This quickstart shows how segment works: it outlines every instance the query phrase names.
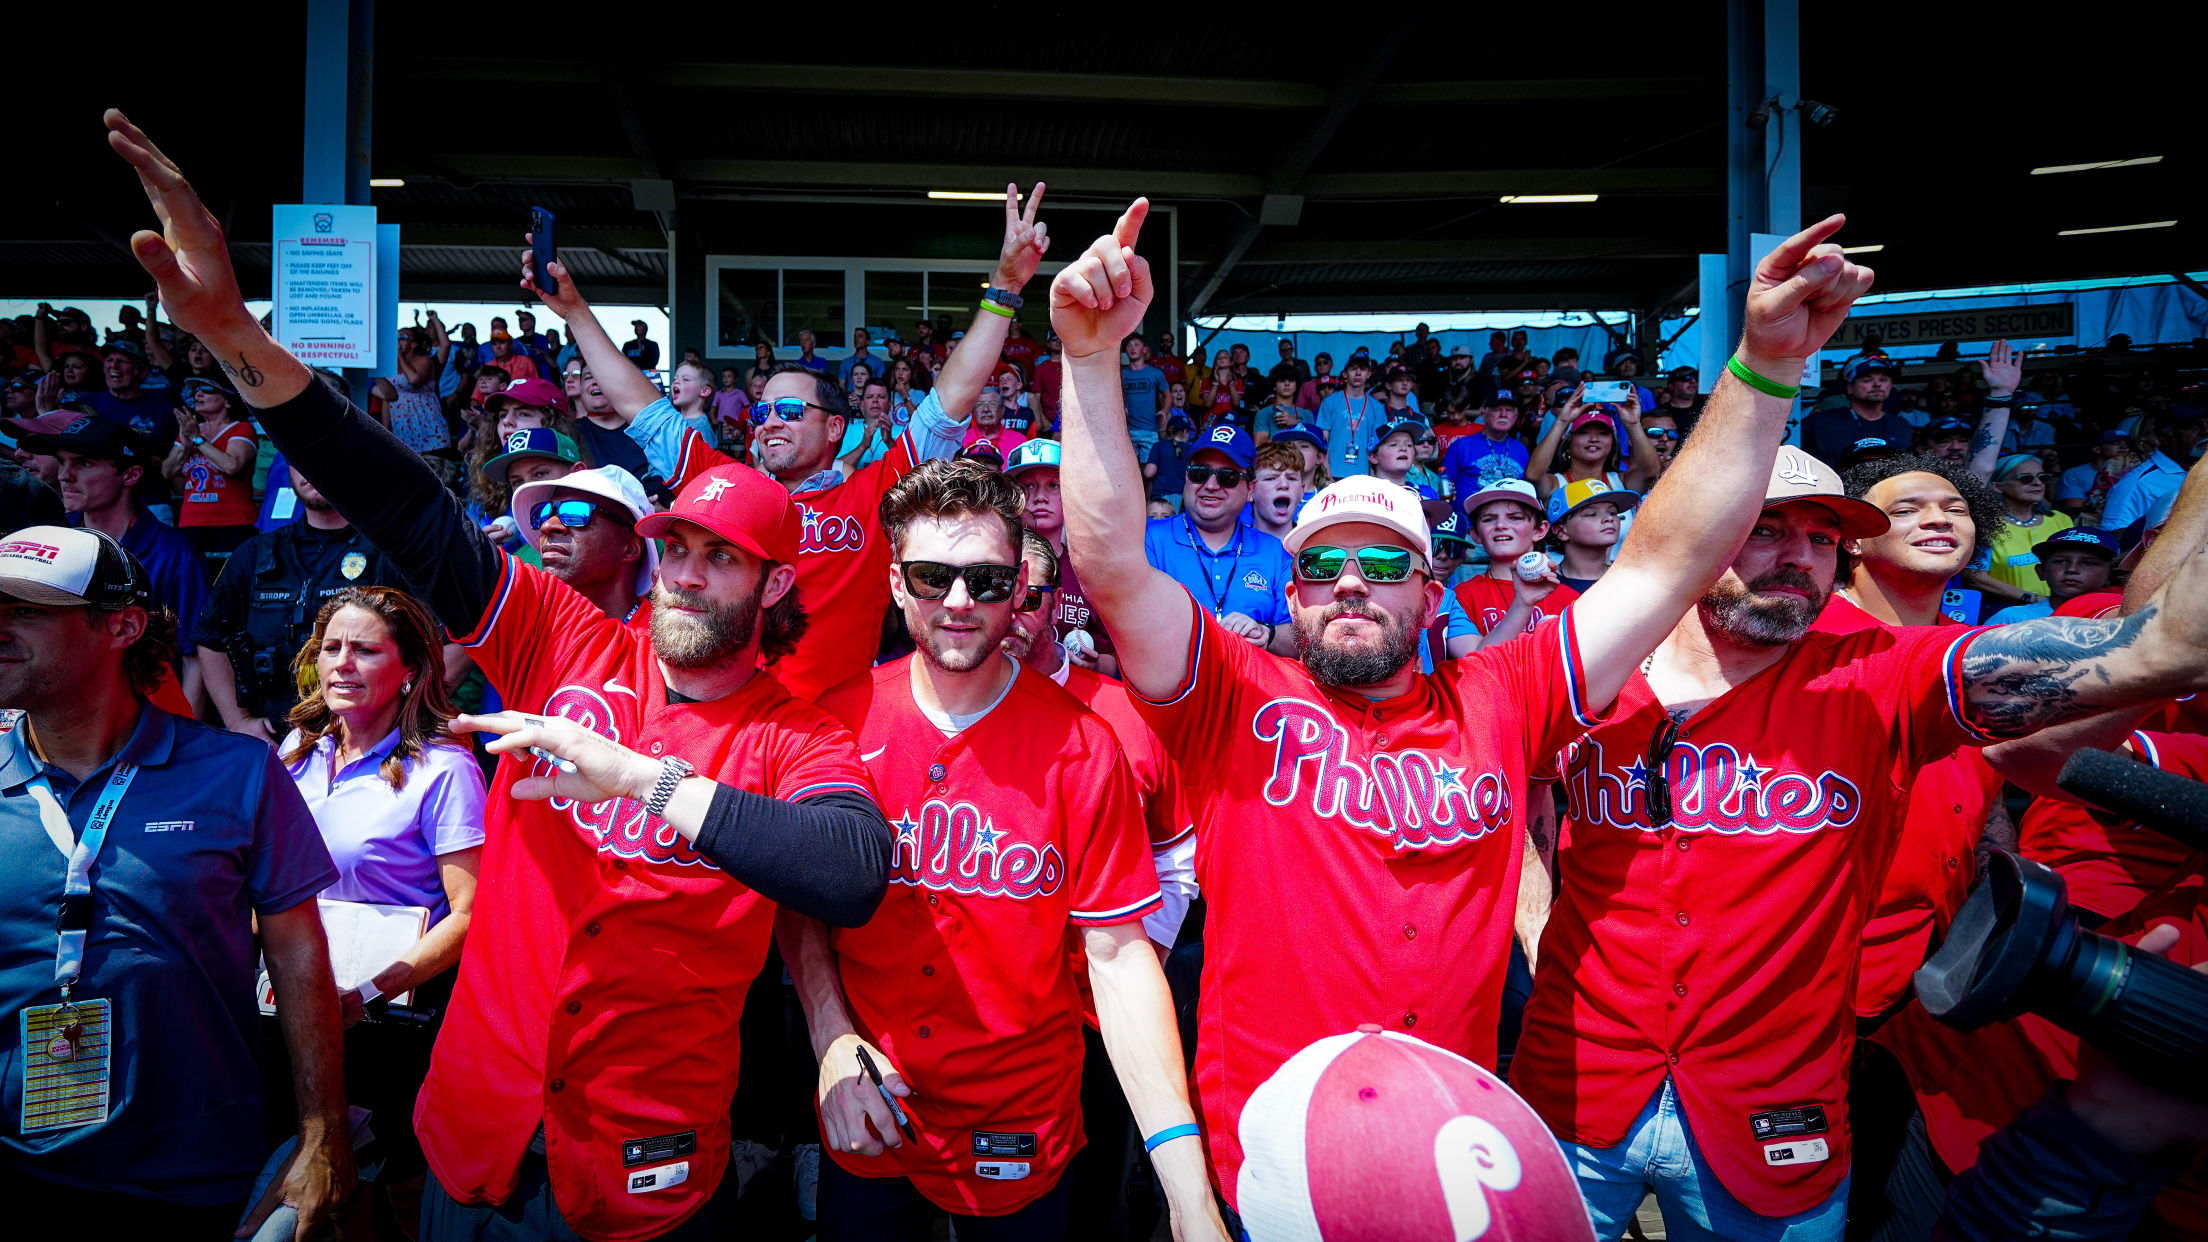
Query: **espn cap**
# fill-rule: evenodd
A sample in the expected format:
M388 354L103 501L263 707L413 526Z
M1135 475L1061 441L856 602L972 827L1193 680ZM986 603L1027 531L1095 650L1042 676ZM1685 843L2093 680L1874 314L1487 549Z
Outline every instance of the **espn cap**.
M0 594L29 602L57 606L87 605L101 608L152 607L149 578L139 561L112 537L93 529L46 525L25 527L0 540Z
M1594 1230L1571 1167L1545 1122L1501 1080L1467 1059L1410 1036L1365 1024L1357 1032L1320 1039L1289 1059L1252 1093L1238 1123L1245 1159L1237 1181L1237 1205L1252 1242L1453 1242L1470 1237L1495 1242L1588 1242Z
M1832 468L1795 446L1782 444L1777 454L1763 504L1765 509L1798 501L1821 505L1833 514L1847 538L1875 537L1888 531L1890 523L1884 512L1868 502L1847 496L1839 476Z
M552 493L561 489L578 491L610 501L627 512L638 533L646 536L637 572L637 588L640 595L650 592L660 557L656 545L642 527L642 519L652 514L654 509L640 482L624 468L609 465L589 470L577 470L555 478L524 483L514 489L509 507L517 528L532 548L539 548L539 530L526 517L533 505L553 498Z
M1317 533L1333 525L1359 522L1380 525L1399 533L1420 559L1424 568L1431 572L1431 533L1417 494L1408 488L1368 475L1355 475L1333 482L1306 501L1296 523L1282 543L1292 557Z
M732 463L713 468L696 477L684 488L668 511L649 514L637 522L637 532L647 538L662 538L677 521L689 521L754 554L777 563L795 563L802 537L802 522L794 503L780 483L750 466Z

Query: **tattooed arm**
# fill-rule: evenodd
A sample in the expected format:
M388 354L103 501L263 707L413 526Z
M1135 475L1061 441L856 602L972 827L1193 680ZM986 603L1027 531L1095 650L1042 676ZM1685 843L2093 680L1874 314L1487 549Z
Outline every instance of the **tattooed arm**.
M2122 617L2093 620L2052 616L1985 631L1971 641L1962 658L1962 686L1970 718L1988 732L2001 737L2018 737L2068 720L2146 702L2166 699L2208 687L2208 561L2196 546L2164 586L2136 612Z
M2014 855L2018 852L2018 830L2003 800L1997 797L1991 805L1979 839L1974 849L1974 875L1986 875L1989 856L1998 853Z

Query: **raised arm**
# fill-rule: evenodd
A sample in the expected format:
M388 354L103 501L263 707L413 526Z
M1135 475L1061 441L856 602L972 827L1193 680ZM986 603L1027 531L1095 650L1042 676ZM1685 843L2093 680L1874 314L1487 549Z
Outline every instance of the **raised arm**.
M1695 434L1642 504L1613 566L1585 595L1586 606L1571 609L1588 681L1586 702L1608 705L1630 675L1731 563L1760 513L1776 455L1794 405L1793 395L1773 396L1727 370L1713 391ZM1873 279L1872 271L1850 263L1830 241L1845 221L1837 214L1781 243L1759 264L1746 298L1743 337L1734 359L1766 384L1790 388Z
M1118 361L1120 343L1139 326L1155 292L1149 264L1134 248L1149 207L1146 199L1137 199L1108 233L1056 276L1050 290L1051 319L1065 349L1060 434L1063 448L1062 499L1068 548L1092 604L1114 636L1141 635L1141 641L1117 643L1122 676L1137 693L1159 699L1178 689L1186 674L1192 614L1185 589L1150 565L1144 552L1145 506L1140 471L1128 433Z
M1624 479L1625 486L1636 491L1644 491L1662 472L1661 459L1641 424L1644 411L1640 407L1637 391L1630 392L1620 408L1620 414L1628 435L1629 453Z
M168 370L174 363L173 354L161 340L158 317L159 307L159 298L157 294L148 296L145 304L144 337L146 358L150 367L163 371Z
M535 279L533 250L521 250L521 286L565 322L571 338L589 367L592 376L624 419L634 419L645 407L660 399L662 394L626 356L594 314L570 272L556 259L549 264L548 272L561 286L557 295L544 292ZM525 233L525 242L533 236Z
M2011 406L2004 404L1984 407L1971 442L1968 469L1983 481L1991 481L2000 456L2010 417ZM2008 341L1993 341L1982 369L1989 386L1988 399L1998 399L2012 397L2021 381L2022 369Z
M953 421L963 423L970 415L974 402L998 366L1010 319L1005 315L977 308L964 338L936 376L933 392L944 413ZM1038 181L1032 188L1023 214L1015 184L1007 184L1004 214L1004 232L997 266L991 277L990 286L1018 293L1034 275L1050 243L1046 225L1036 220L1046 184Z
M2167 583L2192 552L2208 540L2208 456L2192 465L2163 527L2135 566L2123 592L2123 613L2135 612Z
M1576 390L1564 406L1556 412L1549 429L1529 455L1528 465L1522 477L1535 484L1539 497L1545 502L1553 487L1551 479L1555 456L1566 434L1570 421L1577 415L1581 404Z

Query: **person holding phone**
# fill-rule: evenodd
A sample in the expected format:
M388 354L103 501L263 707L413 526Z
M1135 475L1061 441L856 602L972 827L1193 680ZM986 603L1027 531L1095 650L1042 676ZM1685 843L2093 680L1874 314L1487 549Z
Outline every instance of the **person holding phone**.
M1544 505L1551 493L1573 482L1599 479L1612 490L1625 489L1643 493L1662 472L1662 464L1640 423L1642 411L1636 396L1617 407L1614 413L1609 407L1584 405L1578 390L1571 390L1544 429L1542 439L1530 455L1523 477L1534 483ZM1624 470L1617 469L1621 430L1632 451ZM1561 470L1557 468L1560 450L1563 454Z

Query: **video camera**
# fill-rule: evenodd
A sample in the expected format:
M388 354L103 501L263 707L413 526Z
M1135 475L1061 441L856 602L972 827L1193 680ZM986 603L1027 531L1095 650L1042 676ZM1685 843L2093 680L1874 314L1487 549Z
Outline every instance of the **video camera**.
M2030 1011L2091 1042L2140 1079L2170 1086L2199 1100L2208 1096L2208 977L2079 926L2061 876L2038 862L1997 853L1954 919L1945 942L1913 976L1916 995L1933 1016L1964 1031ZM2120 755L2088 750L2073 755L2057 778L2063 790L2199 849L2208 849L2208 785L2174 776Z

